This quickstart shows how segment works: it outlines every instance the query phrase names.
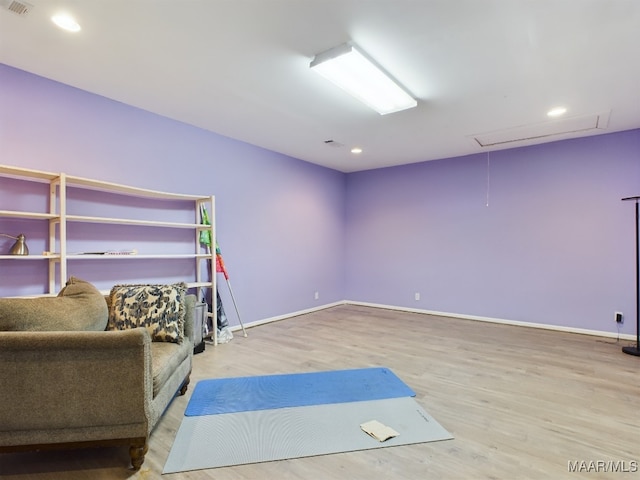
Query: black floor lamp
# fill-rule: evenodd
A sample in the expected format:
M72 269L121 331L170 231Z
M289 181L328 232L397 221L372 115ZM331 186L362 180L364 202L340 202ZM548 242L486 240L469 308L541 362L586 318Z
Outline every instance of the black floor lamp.
M625 353L636 356L640 356L640 263L639 265L640 259L639 228L639 204L640 196L625 197L621 200L626 201L635 200L635 229L636 251L636 346L631 346L623 347L622 350Z

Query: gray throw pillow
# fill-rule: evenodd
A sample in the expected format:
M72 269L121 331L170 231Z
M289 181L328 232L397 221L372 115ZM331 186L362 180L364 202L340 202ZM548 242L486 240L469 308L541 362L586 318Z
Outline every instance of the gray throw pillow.
M17 298L0 298L0 331L105 331L108 319L108 309L104 296L90 283L72 276L56 297Z

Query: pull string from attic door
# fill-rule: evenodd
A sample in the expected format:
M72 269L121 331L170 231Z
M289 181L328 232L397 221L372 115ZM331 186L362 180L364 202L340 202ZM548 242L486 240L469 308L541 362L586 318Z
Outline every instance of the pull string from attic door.
M487 152L487 169L486 190L486 207L489 207L490 186L490 152Z

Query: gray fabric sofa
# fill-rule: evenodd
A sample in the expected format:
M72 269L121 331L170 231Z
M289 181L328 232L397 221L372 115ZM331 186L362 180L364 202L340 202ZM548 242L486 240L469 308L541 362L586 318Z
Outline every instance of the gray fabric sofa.
M193 319L196 297L184 294L181 308L184 313L184 339L179 343L153 341L146 327L106 331L102 318L109 310L110 297L86 295L63 294L69 287L69 282L58 297L31 299L0 299L0 453L35 449L122 445L128 445L133 469L140 469L147 451L149 435L176 393L185 394L192 366L193 344ZM49 323L43 332L41 317L48 317ZM86 321L82 330L82 309L86 309ZM66 296L73 300L66 303L57 300ZM68 317L67 323L59 317ZM56 319L51 326L51 317Z

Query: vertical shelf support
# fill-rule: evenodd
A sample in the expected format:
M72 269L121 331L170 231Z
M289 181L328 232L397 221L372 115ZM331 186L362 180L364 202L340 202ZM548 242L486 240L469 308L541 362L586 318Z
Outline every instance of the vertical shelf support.
M215 226L215 215L209 216L209 224L196 231L196 247L198 252L203 248L207 248L207 257L205 262L206 268L203 267L201 259L196 259L196 281L202 285L208 284L211 291L211 311L209 315L212 320L212 338L214 345L217 345L217 295L216 272L216 256L215 247L216 243ZM215 212L215 196L209 196L196 201L196 222L202 225L205 224L202 214L202 207L208 212ZM211 248L203 246L200 242L200 232L209 231L209 237L211 240ZM199 298L206 298L205 291L205 287L198 287L197 294ZM205 273L209 278L205 279Z

